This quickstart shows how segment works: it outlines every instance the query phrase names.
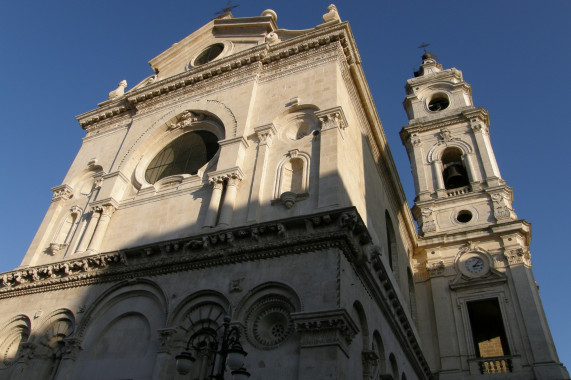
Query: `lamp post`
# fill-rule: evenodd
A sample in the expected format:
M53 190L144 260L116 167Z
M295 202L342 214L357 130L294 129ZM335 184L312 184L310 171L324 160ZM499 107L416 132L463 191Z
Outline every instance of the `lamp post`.
M248 354L243 349L240 343L240 329L236 326L230 326L230 316L224 316L223 329L221 340L213 333L208 342L203 339L200 341L201 335L193 334L187 343L185 350L176 356L176 364L177 372L182 375L188 374L192 369L195 359L190 351L191 348L197 351L208 349L216 353L218 360L213 360L209 378L215 380L224 380L224 374L228 365L234 380L244 380L249 379L250 375L243 366L245 357ZM215 366L218 362L218 367Z

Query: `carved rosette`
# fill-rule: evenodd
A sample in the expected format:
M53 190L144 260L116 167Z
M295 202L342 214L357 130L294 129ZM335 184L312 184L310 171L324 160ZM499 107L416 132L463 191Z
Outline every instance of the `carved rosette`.
M338 310L310 313L300 313L292 314L292 318L294 319L295 329L301 336L301 347L308 347L331 346L329 345L339 346L344 352L348 354L348 347L358 331L357 326L348 313L343 308Z
M52 188L51 190L53 191L52 202L56 202L62 200L67 200L73 197L73 189L69 186L65 184Z

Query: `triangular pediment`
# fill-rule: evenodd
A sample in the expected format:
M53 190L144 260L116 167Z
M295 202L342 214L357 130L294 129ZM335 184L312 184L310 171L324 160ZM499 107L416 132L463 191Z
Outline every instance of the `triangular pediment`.
M165 79L189 70L200 65L232 55L264 43L267 34L277 29L275 18L269 15L241 18L234 18L230 12L211 21L182 40L174 44L168 49L148 62L158 76L158 80ZM213 54L219 53L211 60L203 59L201 63L197 59L212 46L217 46Z

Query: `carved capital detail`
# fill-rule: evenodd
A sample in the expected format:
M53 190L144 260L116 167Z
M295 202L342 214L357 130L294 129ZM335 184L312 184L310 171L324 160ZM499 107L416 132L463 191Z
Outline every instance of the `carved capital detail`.
M318 118L321 124L321 130L324 131L331 129L337 129L341 131L347 128L348 124L342 109L341 107L335 107L330 109L317 112L315 114Z
M531 266L531 255L528 249L524 248L517 248L515 249L507 249L504 253L504 255L509 264L513 266L516 265L522 264L526 266Z
M339 346L343 351L348 352L347 348L358 331L356 324L351 318L345 309L340 309L323 312L307 313L295 313L291 315L294 322L295 328L301 335L301 347L311 347L333 345Z
M53 193L52 199L52 203L60 200L67 200L73 197L73 189L68 185L64 184L59 186L58 186L51 189Z
M158 332L160 341L160 345L158 349L159 354L160 353L170 353L170 351L172 339L176 332L176 329L169 328L165 328L163 329L159 329Z
M76 338L65 338L64 341L64 346L62 354L64 360L65 359L70 359L75 361L78 357L80 352L82 349L80 340Z
M266 145L271 148L273 138L277 133L277 131L273 124L269 124L263 126L254 128L254 130L260 146Z
M426 269L430 276L430 277L434 277L439 276L444 274L446 268L444 262L442 261L437 261L439 262L427 263L426 265Z

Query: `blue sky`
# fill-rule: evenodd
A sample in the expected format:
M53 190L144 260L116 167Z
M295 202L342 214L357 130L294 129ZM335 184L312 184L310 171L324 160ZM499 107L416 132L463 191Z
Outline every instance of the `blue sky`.
M408 122L402 106L405 82L419 65L422 51L416 47L426 41L445 68L455 67L463 71L465 80L472 85L474 102L490 111L492 143L503 177L514 190L514 207L519 217L532 223L533 239L531 249L535 275L561 361L571 366L569 272L568 245L571 179L568 156L571 124L567 116L571 107L569 99L571 54L571 0L530 1L520 0L441 1L388 1L344 0L336 2L342 20L350 22L361 56L364 69L410 204L414 198L409 162L397 132ZM209 21L227 2L121 0L123 1L5 1L0 4L0 67L4 73L0 95L2 176L0 226L0 272L10 270L19 265L51 201L51 188L60 184L81 144L84 132L73 117L95 108L122 79L126 79L130 88L152 73L148 61ZM319 24L329 1L244 1L233 12L235 17L258 16L266 8L274 9L278 15L278 27L285 29L306 29Z

